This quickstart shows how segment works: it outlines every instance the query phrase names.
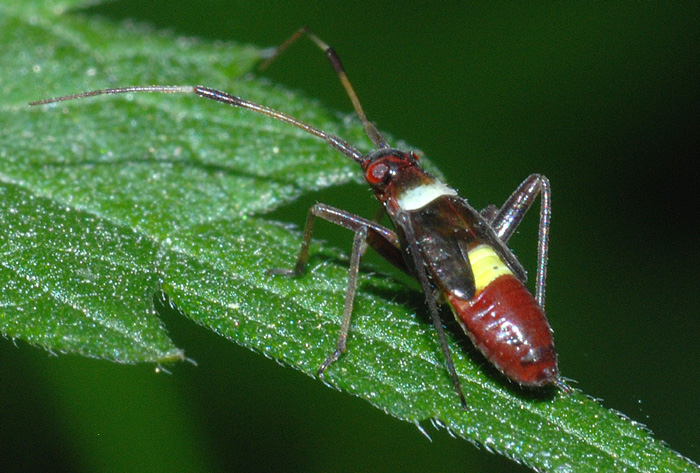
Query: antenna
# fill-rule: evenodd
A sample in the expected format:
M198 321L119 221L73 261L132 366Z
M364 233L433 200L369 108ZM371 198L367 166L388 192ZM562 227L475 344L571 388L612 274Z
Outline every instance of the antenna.
M151 86L135 86L103 89L88 91L76 94L51 98L32 102L28 105L34 106L86 98L101 95L109 95L133 93L160 93L171 94L180 93L187 94L192 93L201 97L262 114L292 125L324 140L331 146L354 161L360 163L364 161L362 153L342 139L303 122L295 118L276 110L209 87L197 86L172 86L155 85Z

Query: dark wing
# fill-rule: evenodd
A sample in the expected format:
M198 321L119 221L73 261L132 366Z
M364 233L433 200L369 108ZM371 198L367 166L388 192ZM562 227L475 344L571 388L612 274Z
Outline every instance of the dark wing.
M493 229L481 215L463 199L456 196L442 196L420 209L409 212L409 217L415 242L422 254L425 266L434 284L441 290L451 292L467 300L471 299L475 292L474 278L468 256L470 250L480 244L487 244L493 248L521 281L525 282L526 278L525 270L505 244L497 237ZM410 236L406 235L409 252L412 244Z

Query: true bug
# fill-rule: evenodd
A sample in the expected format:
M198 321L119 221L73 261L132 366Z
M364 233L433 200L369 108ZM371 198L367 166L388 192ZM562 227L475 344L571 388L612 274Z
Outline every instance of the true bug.
M306 28L302 28L280 46L262 66L266 66L292 43L305 35L323 50L349 97L366 133L377 149L365 155L343 140L281 112L211 88L199 86L135 86L97 90L32 102L37 105L95 96L139 92L176 93L193 93L202 97L263 114L295 126L326 141L332 147L361 166L364 176L394 226L395 232L379 223L324 204L316 204L309 210L297 263L293 269L271 269L272 274L300 276L307 262L314 220L321 218L355 232L343 316L336 347L317 370L320 376L345 352L361 258L368 245L395 266L415 277L420 284L440 342L452 383L462 404L466 403L444 334L437 303L445 302L450 305L458 322L484 356L510 379L524 386L538 387L552 384L567 392L571 390L560 378L551 330L544 313L545 292L551 205L550 183L543 175L531 174L499 209L493 204L478 212L452 189L420 167L418 154L390 147L373 123L369 122L336 52ZM526 272L506 243L538 195L541 195L536 289L534 298L525 286Z

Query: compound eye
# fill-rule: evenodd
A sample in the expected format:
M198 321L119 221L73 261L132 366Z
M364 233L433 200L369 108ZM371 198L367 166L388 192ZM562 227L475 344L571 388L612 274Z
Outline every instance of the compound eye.
M375 185L379 184L387 179L390 175L390 167L386 164L382 162L377 163L372 165L367 169L366 175L366 179L370 184Z

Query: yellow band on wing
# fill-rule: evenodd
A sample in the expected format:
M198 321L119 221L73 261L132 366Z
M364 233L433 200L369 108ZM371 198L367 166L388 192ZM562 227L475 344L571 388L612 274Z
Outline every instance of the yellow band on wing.
M487 245L479 245L468 253L470 263L474 277L476 293L479 293L483 290L494 280L500 276L513 273L491 247Z

